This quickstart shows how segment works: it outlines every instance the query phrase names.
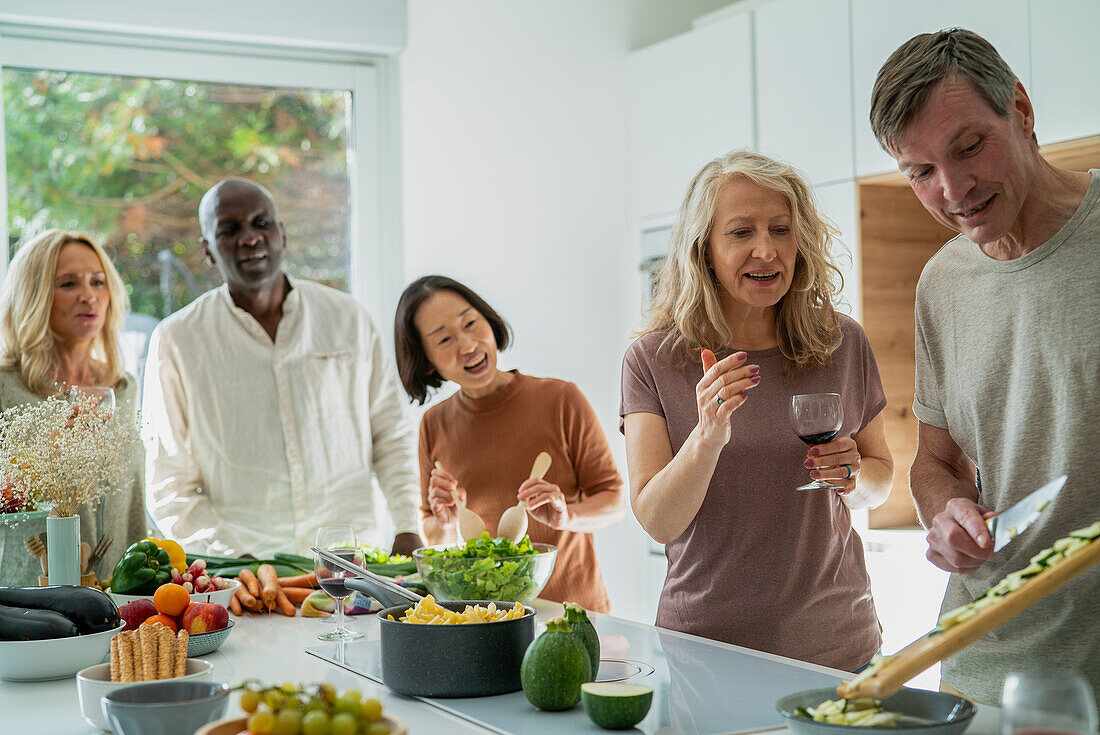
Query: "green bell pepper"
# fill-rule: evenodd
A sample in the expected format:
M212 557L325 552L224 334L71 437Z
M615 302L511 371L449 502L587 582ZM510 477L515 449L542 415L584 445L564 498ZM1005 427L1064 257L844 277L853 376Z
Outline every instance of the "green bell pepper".
M134 595L150 595L161 585L171 580L170 561L167 552L148 541L139 541L130 546L116 565L111 575L111 590L117 594Z

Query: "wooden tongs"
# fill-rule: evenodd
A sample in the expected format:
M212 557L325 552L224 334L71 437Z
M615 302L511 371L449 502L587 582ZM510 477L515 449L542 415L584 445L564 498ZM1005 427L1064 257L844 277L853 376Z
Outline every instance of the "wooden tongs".
M1018 588L964 620L953 625L942 632L926 634L892 656L886 657L878 668L873 665L867 671L838 687L837 694L846 700L867 697L885 697L898 690L906 682L939 661L952 655L1068 582L1100 561L1100 538L1059 563L1028 579Z

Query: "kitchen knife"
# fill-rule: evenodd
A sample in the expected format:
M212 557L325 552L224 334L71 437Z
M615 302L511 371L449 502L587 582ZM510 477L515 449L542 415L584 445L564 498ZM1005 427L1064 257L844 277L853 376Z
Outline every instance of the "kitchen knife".
M1002 513L987 520L986 523L994 540L994 552L998 552L1039 518L1042 512L1059 493L1067 480L1067 475L1062 475L1034 491Z

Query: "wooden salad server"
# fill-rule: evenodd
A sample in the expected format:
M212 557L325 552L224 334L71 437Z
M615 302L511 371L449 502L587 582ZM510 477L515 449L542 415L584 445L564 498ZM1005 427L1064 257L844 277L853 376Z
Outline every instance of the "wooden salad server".
M480 537L485 530L484 522L477 514L467 508L465 503L460 500L456 491L452 489L451 496L457 510L458 534L461 541L466 541ZM446 471L438 460L434 466L441 471Z
M498 524L497 531L498 537L509 539L513 542L518 542L526 534L528 527L528 519L524 501L520 501L515 505L504 511ZM530 477L540 479L544 477L552 462L551 456L544 451L538 454L534 462L531 472Z
M838 687L837 694L846 700L867 697L883 698L898 690L907 681L939 661L952 655L1071 580L1100 561L1100 538L1057 564L1028 579L1015 590L941 632L931 632L914 641L896 654L885 658L879 667L869 667L870 674L865 677L861 674Z

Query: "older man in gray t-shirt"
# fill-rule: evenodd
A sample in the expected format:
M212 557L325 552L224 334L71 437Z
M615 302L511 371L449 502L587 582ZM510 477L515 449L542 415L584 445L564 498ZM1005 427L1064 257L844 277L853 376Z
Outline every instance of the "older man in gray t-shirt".
M953 574L943 603L945 610L970 601L1007 573L1028 565L1030 557L1069 532L1100 518L1100 494L1094 450L1100 431L1100 363L1097 352L1100 317L1100 170L1087 174L1054 168L1040 156L1034 133L1035 114L1023 86L989 43L970 31L956 29L914 37L897 49L880 71L872 96L871 123L883 147L893 155L923 205L937 221L961 233L928 261L916 291L916 416L919 420L918 451L909 477L922 522L928 527L929 560ZM1100 569L1095 567L944 662L942 673L945 684L982 703L998 703L1004 676L1011 670L1075 671L1085 675L1100 698ZM1005 510L1035 488L1064 473L1070 477L1059 497L1031 529L995 555L984 519Z

